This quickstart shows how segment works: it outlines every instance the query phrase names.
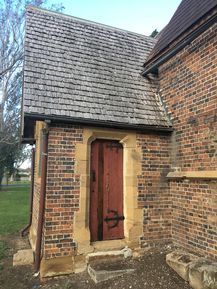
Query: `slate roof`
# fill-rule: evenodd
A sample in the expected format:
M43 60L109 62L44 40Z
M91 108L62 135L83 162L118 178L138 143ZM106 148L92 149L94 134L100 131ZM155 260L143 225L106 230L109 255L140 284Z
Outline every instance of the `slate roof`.
M165 50L168 46L170 44L176 39L183 33L187 31L190 28L209 12L213 9L217 7L217 0L182 0L180 4L175 12L173 16L167 25L163 30L158 38L158 40L151 53L150 54L147 62L149 62L158 55Z
M159 99L155 93L158 88L140 75L144 61L153 47L155 40L145 36L104 25L29 6L27 10L25 45L24 83L23 92L23 110L24 116L28 116L74 120L81 122L110 123L119 126L142 126L169 127L170 123Z

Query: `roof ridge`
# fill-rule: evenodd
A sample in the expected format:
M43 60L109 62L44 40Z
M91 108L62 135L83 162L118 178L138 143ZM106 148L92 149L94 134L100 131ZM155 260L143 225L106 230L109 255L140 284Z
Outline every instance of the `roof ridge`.
M78 17L67 14L65 14L61 12L54 11L44 8L39 7L29 4L26 6L26 10L32 9L30 10L36 10L49 14L53 14L63 18L67 18L76 20L85 23L89 23L98 26L107 28L111 30L123 32L128 33L152 40L155 40L152 37L135 32L120 28L105 24L98 22L93 21Z

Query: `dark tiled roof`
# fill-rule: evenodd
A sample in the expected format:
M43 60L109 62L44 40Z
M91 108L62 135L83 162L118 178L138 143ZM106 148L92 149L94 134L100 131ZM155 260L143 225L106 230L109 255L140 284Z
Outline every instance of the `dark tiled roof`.
M217 7L217 0L183 0L179 6L170 21L164 29L159 37L157 42L152 51L148 59L148 62L166 49L171 42L172 42L191 27L213 8Z
M30 6L27 10L27 18L25 44L25 56L23 102L23 109L24 115L35 115L72 118L80 120L106 121L119 124L166 127L170 124L164 110L155 94L156 88L140 75L144 61L151 50L155 42L152 38L88 21L57 13L38 9Z

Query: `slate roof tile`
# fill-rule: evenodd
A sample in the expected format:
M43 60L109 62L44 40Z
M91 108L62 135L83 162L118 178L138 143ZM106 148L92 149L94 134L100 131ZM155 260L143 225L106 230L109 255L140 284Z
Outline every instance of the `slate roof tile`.
M217 0L182 0L180 4L171 19L167 25L162 31L158 38L157 42L150 54L147 62L149 62L162 53L169 45L171 43L178 38L181 34L185 32L201 19L203 17L213 9L217 7Z
M68 117L83 120L106 121L120 124L168 127L170 123L160 101L155 97L156 87L140 75L142 71L144 62L154 45L156 41L149 37L84 20L44 10L29 6L27 10L25 45L24 83L23 98L23 109L24 115L41 115L61 117Z

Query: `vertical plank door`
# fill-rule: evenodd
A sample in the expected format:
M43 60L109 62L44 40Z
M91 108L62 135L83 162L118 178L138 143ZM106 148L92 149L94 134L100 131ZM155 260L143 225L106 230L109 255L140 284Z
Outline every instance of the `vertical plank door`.
M123 224L124 220L123 211L123 147L118 141L108 140L95 140L91 146L91 166L90 199L90 223L91 241L109 240L114 239L119 239L124 237L124 231Z

